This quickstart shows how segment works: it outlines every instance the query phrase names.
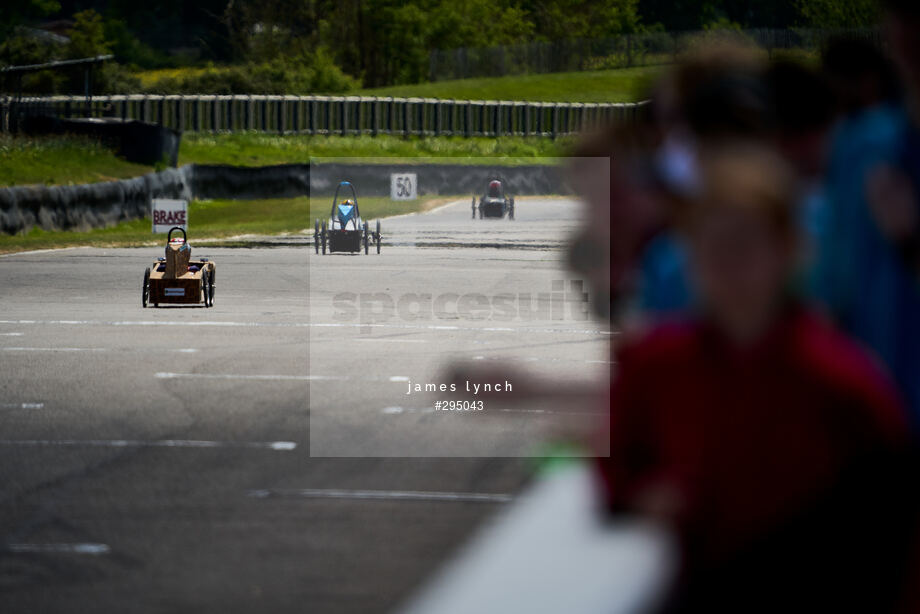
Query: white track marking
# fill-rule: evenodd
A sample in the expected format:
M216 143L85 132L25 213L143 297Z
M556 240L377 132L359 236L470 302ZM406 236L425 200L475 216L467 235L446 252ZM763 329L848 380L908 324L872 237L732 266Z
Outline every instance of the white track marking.
M565 410L525 409L511 408L500 408L498 409L486 409L485 413L496 412L529 414L552 415L575 416L591 416L593 417L606 415L602 412L575 411ZM396 406L388 406L381 409L380 413L387 415L394 415L418 413L434 413L439 410L436 410L432 407L425 407L419 408Z
M601 416L605 415L604 412L592 412L561 410L526 409L506 408L501 408L496 411L511 413L539 414L556 415L587 416Z
M409 408L398 406L389 406L381 409L380 412L386 415L396 415L406 413L433 413L436 411L433 407L413 408Z
M420 491L376 490L313 489L267 489L247 491L249 496L257 498L284 497L318 498L373 500L445 501L456 502L477 502L506 503L513 500L513 496L509 494L497 493L484 493Z
M265 442L240 442L196 440L153 440L147 441L137 440L14 440L0 440L0 446L16 446L29 447L60 446L81 447L79 446L124 448L137 447L164 447L187 448L254 448L284 451L293 450L297 447L297 443L285 441Z
M488 356L480 355L472 356L470 360L480 360L504 362L557 362L570 363L575 362L587 364L615 364L615 361L601 360L584 360L575 358L529 357L510 357L500 354Z
M23 255L27 255L44 254L64 251L86 249L91 249L91 246L73 246L75 247L55 248L49 249L31 250L7 253L5 254L0 254L0 258L5 258Z
M98 543L49 543L41 544L18 543L6 545L6 550L10 552L19 553L52 553L98 555L107 554L111 551L109 545Z
M155 377L161 379L192 379L196 380L205 379L234 380L269 381L346 381L358 379L365 381L376 381L407 382L410 378L403 376L354 378L347 376L325 375L297 375L275 374L233 374L195 373L156 372Z
M21 403L0 403L0 408L7 409L44 409L44 403L38 402L23 402Z
M14 352L103 352L110 351L106 348L89 348L67 347L3 347L1 351Z
M333 376L290 375L274 374L225 374L203 373L201 374L189 373L159 372L154 375L160 379L213 379L236 380L292 381L342 380L349 379L345 377Z
M490 332L582 334L609 336L617 332L594 329L541 328L531 327L485 327L446 325L421 325L378 323L329 323L307 322L250 322L228 321L190 321L142 320L108 321L99 320L0 320L0 324L27 325L74 325L79 326L148 327L211 327L270 328L369 328L403 330L425 330Z
M192 348L168 349L156 348L148 348L144 349L138 348L91 348L69 347L0 347L0 351L15 352L122 352L120 351L129 352L152 352L197 353L198 349Z
M355 340L365 342L378 342L401 343L428 343L427 340L399 339L381 338L366 338L360 337Z
M18 336L23 336L23 333L19 332L8 332L6 333L0 333L0 336L11 336L9 337Z

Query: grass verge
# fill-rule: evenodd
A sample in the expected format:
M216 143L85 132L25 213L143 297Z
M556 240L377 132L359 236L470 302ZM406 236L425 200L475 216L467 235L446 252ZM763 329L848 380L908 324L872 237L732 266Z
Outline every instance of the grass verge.
M206 239L211 243L231 245L246 244L246 239L241 235L284 235L304 233L312 236L314 219L328 217L331 198L316 198L301 197L288 199L192 201L189 205L189 239L191 244ZM92 247L135 247L160 245L165 242L165 235L152 235L150 218L120 223L112 227L81 232L73 231L47 231L36 228L27 233L19 235L0 235L0 253L87 246ZM426 210L437 203L453 200L447 197L424 197L414 201L395 201L382 197L360 198L361 216L367 220Z
M538 137L469 138L453 137L342 136L277 135L254 132L223 134L188 133L183 136L179 159L180 165L189 163L252 166L293 163L308 163L311 158L384 158L390 161L409 162L420 157L441 158L482 158L491 163L518 164L542 157L556 157L565 155L574 142L574 138L553 139Z
M62 185L87 183L132 177L152 171L152 167L128 162L120 158L111 150L95 140L71 136L35 137L16 137L0 133L0 186L10 186L36 184Z
M556 101L567 102L634 102L646 93L649 82L662 72L662 66L643 66L628 68L619 68L573 72L462 79L364 89L346 92L350 94L377 96L413 97L430 97L447 99ZM158 80L198 76L207 72L208 68L159 69L135 73L144 88L154 87Z
M450 99L551 101L566 102L634 102L644 96L650 83L663 70L663 66L644 66L640 67L589 71L452 80L360 90L357 94L372 96L427 97Z
M311 158L377 158L381 161L411 163L421 157L431 158L425 162L463 158L465 163L482 163L511 165L532 162L537 158L551 158L565 155L575 141L572 137L559 139L510 137L496 139L452 137L338 136L279 135L248 132L244 133L207 134L185 133L181 142L179 163L220 164L251 166L309 162ZM19 137L0 135L0 187L35 184L64 185L88 183L133 177L153 171L153 167L127 162L98 142L90 139L67 136Z

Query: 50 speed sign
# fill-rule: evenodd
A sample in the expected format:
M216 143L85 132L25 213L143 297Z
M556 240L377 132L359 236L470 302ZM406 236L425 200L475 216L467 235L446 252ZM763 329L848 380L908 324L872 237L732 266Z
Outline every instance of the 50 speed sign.
M393 173L391 176L391 200L413 200L417 198L417 173Z

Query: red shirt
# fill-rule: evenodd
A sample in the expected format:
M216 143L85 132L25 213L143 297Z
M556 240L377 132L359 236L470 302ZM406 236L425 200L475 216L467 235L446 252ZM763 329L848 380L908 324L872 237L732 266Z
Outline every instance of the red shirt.
M851 462L882 447L900 446L907 434L906 418L891 384L863 352L825 323L801 308L790 308L768 334L752 347L740 350L705 323L691 322L661 326L639 342L621 349L611 397L610 457L599 460L611 507L627 510L647 485L662 481L674 486L683 503L675 520L685 548L696 562L719 563L802 510L829 488Z

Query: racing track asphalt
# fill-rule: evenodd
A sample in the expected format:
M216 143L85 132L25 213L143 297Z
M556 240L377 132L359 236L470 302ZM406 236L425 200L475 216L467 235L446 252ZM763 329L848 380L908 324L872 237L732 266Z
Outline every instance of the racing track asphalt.
M526 482L533 465L512 457L536 453L550 432L566 428L569 417L493 405L481 414L432 412L433 396L405 396L405 380L437 381L457 358L495 366L511 362L541 375L587 380L605 373L609 332L588 320L541 315L540 305L580 308L582 303L551 285L566 280L559 249L578 219L577 205L561 199L518 201L517 220L469 220L469 202L459 202L426 214L384 220L383 254L314 256L312 246L244 249L194 248L193 256L209 255L218 263L216 307L140 309L142 270L160 249L74 249L0 257L0 609L5 612L385 612L396 605ZM497 312L495 298L507 294L533 294L534 312ZM418 302L401 315L400 301L413 294L448 295L440 311ZM475 295L463 309L458 302L462 295Z

